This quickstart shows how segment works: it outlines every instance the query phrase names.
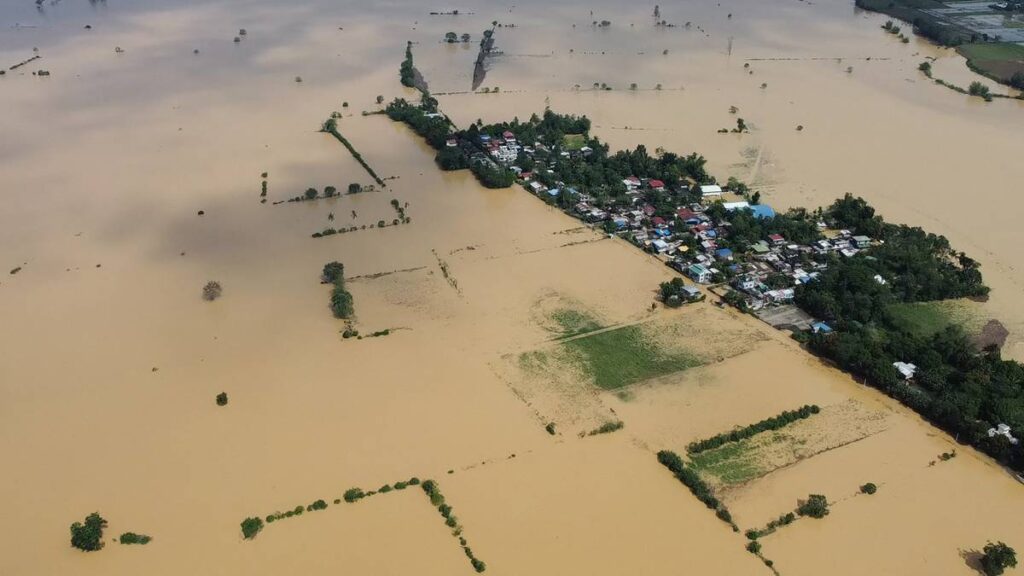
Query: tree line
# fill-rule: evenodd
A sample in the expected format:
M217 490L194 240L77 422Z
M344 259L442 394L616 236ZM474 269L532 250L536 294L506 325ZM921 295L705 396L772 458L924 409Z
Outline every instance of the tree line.
M816 405L805 405L796 410L784 411L777 415L760 421L756 423L708 438L690 443L687 447L687 452L692 455L717 448L728 443L737 442L751 437L764 431L777 430L782 428L789 424L809 417L820 412L820 408Z
M344 275L344 266L340 262L332 261L324 266L322 274L322 281L333 285L330 301L330 307L335 317L341 319L350 319L354 313L354 307L352 295L347 290L345 286Z
M703 481L698 472L688 467L680 457L672 451L662 450L657 453L657 458L660 463L671 471L679 481L685 485L705 506L715 511L718 518L729 524L735 532L739 530L732 520L731 514L723 503L716 498L711 487Z

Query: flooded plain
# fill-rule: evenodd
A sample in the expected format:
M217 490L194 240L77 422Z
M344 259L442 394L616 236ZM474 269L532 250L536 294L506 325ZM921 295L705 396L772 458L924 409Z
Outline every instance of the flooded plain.
M436 7L413 3L68 1L0 6L0 62L5 69L37 54L42 57L0 78L0 454L5 512L0 574L474 573L451 530L418 488L334 505L348 487L371 488L413 477L437 479L487 573L772 574L746 550L742 530L759 527L812 492L827 494L835 509L824 520L801 520L763 539L764 554L782 574L972 574L971 553L993 538L1024 548L1024 491L1005 472L895 404L819 363L756 319L704 303L676 312L650 309L656 289L672 272L619 240L607 239L518 189L484 190L467 174L438 172L430 149L404 127L375 114L377 97L411 96L396 74L406 41L446 113L458 124L526 117L545 108L591 116L595 134L613 144L705 154L713 175L746 179L776 208L823 205L847 192L864 196L890 220L924 226L981 261L993 297L985 307L1011 330L1006 355L1024 359L1024 274L1015 190L1024 175L1019 156L1023 103L972 99L925 81L916 65L933 56L935 76L963 85L975 79L958 56L915 38L903 45L878 28L885 19L842 2L707 3L661 7L662 18L677 27L654 27L653 7L607 2L557 6L536 2L466 3L458 16L429 16ZM721 491L742 532L733 533L658 464L653 454L806 404L821 404L823 417L852 402L884 423L784 465ZM588 372L569 371L573 394L537 393L509 367L509 358L555 346L572 311L572 331L668 325L687 329L692 366L617 388L586 387ZM390 331L377 338L343 339L318 273L331 259L344 262L361 332ZM388 187L330 199L278 204L313 187L367 185L373 180L337 141L317 130L337 110L340 129ZM87 555L68 547L68 525L97 509L110 521L104 550ZM238 522L323 498L328 509L268 525L254 541L242 541ZM468 94L479 34L495 20L497 49L483 85L499 93ZM111 540L126 530L154 536L148 546L122 546ZM621 419L625 428L609 434L578 437L605 419ZM715 133L735 120L732 105L753 129L745 135ZM223 298L204 303L199 291L209 279L223 284ZM394 217L392 199L405 207L409 224L375 228ZM309 236L334 223L359 229L323 239ZM472 34L470 45L442 43L447 31ZM875 496L853 496L869 480L880 487ZM955 446L957 458L929 465Z

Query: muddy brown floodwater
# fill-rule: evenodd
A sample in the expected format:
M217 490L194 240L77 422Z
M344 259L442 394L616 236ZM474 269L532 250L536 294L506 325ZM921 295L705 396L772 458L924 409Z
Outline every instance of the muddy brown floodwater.
M418 137L374 112L377 97L411 96L396 76L406 41L445 111L458 123L526 117L544 107L591 116L596 134L613 144L703 153L716 176L747 179L776 207L826 204L847 191L866 197L890 220L925 226L980 260L994 295L986 307L1010 329L1006 354L1024 358L1020 208L1022 104L1016 101L981 102L930 84L916 70L921 59L935 56L935 75L964 85L975 79L957 55L918 40L902 45L878 28L884 17L857 12L849 2L732 2L661 6L662 18L679 27L653 27L653 5L468 2L457 16L430 16L422 3L107 0L99 2L4 3L0 8L0 63L6 68L38 54L42 57L0 78L0 266L19 273L0 277L0 494L4 494L0 574L472 574L458 542L418 488L334 506L348 487L371 488L415 476L437 478L476 555L492 574L771 574L746 543L658 465L653 453L665 447L683 454L688 442L812 402L823 405L822 424L869 414L856 441L819 452L793 450L797 461L721 491L741 530L760 526L814 491L836 503L826 520L801 520L764 539L763 555L783 574L971 574L970 553L995 538L1024 550L1024 489L993 463L964 447L953 460L929 464L956 444L911 413L818 362L755 319L703 304L674 313L649 310L657 283L671 277L669 270L618 240L604 238L518 189L484 190L467 174L441 174ZM734 350L691 348L703 365L619 390L525 395L507 357L552 346L552 318L538 317L549 302L573 302L606 327L681 322L699 342L722 343L740 333ZM339 129L389 185L383 190L310 202L274 204L313 188L371 182L337 140L316 131L332 111L340 111ZM328 260L344 261L361 333L390 329L388 337L343 340L318 272ZM103 551L86 555L68 547L68 525L97 509L110 522ZM324 498L329 509L268 525L254 541L242 541L238 522ZM626 423L613 434L580 438L571 424L546 433L548 421L585 422L565 409L585 396L579 410ZM500 21L485 83L498 94L467 95L480 33ZM734 104L753 132L719 136ZM411 223L378 229L369 225L393 219L392 198L404 205ZM126 530L154 536L148 546L121 546L112 540ZM310 233L342 224L368 229L317 240ZM206 303L199 292L209 279L221 282L224 297ZM447 31L472 34L468 44L443 44ZM868 480L880 485L876 496L854 495ZM268 172L268 203L260 204L261 173Z

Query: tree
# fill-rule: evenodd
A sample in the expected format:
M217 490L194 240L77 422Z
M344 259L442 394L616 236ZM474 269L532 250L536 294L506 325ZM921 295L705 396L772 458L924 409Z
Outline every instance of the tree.
M1004 573L1005 569L1017 566L1017 561L1014 549L1000 541L995 543L989 542L983 549L984 553L980 561L985 574L989 576L998 576Z
M322 274L322 280L326 283L336 283L339 279L343 279L344 275L344 266L341 262L333 261L324 266Z
M263 528L263 519L256 517L247 517L241 524L242 533L245 539L253 539Z
M378 95L376 98L376 102L378 105L383 103L384 99L385 98L381 95Z
M471 40L471 36L467 33L463 33L461 37L462 42L467 43Z
M357 183L350 183L347 188L348 194L352 194L361 193L362 189L361 185Z
M333 186L329 186L325 187L324 192L325 197L331 197L335 195L336 193L336 188Z
M313 199L317 197L318 193L318 191L314 188L308 188L305 193L305 198L308 199Z
M458 41L458 35L454 32L447 32L445 35L445 41L449 43L454 43Z
M218 299L222 294L222 288L218 281L210 281L203 287L202 294L203 299L207 301L212 301Z
M829 514L827 498L823 495L817 494L811 494L805 502L798 507L797 512L802 516L806 516L819 519Z
M73 523L70 528L71 538L71 545L76 548L87 552L100 550L104 544L102 541L103 530L107 525L107 521L100 516L98 512L94 512L85 518L84 523L78 522Z
M1010 78L1009 82L1011 86L1019 90L1024 91L1024 71L1018 71Z
M228 395L224 392L220 392L216 397L216 404L219 406L224 406L228 404Z

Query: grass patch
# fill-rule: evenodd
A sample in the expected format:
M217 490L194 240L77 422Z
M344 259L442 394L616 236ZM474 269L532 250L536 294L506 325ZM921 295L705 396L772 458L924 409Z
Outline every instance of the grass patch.
M567 150L578 150L585 146L587 141L585 135L581 134L566 134L563 138L563 148Z
M991 60L1024 60L1024 46L1017 44L1016 43L978 43L961 45L957 49L964 57L970 60L980 61Z
M580 335L598 330L604 327L594 317L584 312L567 308L563 308L554 311L551 315L551 319L558 325L560 334L559 338L566 338Z
M967 59L967 64L973 71L1000 82L1009 83L1015 74L1024 72L1024 46L1013 43L974 43L957 46L957 51Z
M565 342L563 346L577 357L584 373L599 387L605 390L613 390L652 378L698 366L702 363L693 355L683 352L667 350L652 342L643 332L641 327L635 325L616 329Z
M962 325L968 333L977 332L981 327L981 321L969 301L957 300L894 304L887 309L896 327L920 337L929 337L954 324Z
M691 456L692 466L700 472L712 475L725 484L740 484L758 477L763 471L756 461L756 452L747 440L728 444L716 449L710 450Z

